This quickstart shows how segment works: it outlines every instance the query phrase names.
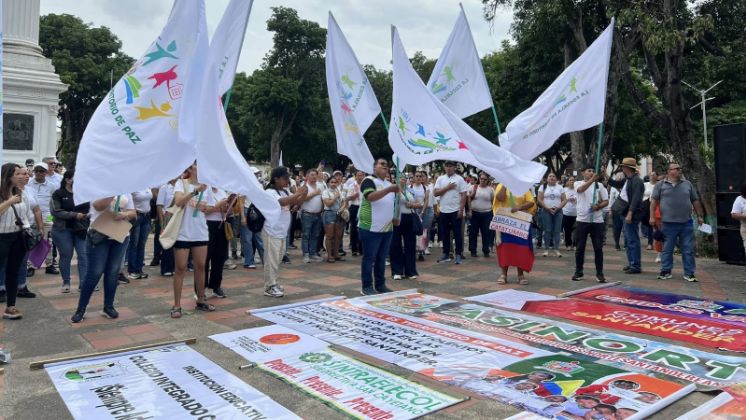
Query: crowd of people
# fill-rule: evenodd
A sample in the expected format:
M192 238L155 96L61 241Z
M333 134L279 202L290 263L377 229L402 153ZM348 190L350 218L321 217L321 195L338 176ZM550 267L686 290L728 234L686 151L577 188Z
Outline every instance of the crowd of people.
M284 289L278 282L281 264L292 264L288 250L297 248L296 241L299 237L303 264L344 262L348 251L360 260L362 295L391 292L385 280L417 279L417 261L423 261L439 247L438 264L461 264L465 262L464 236L468 235L468 258L497 258L498 267L497 284L507 284L510 267L516 267L518 284L528 284L527 273L532 272L535 256L561 258L566 251L575 253L575 281L583 280L586 244L590 236L597 282L605 282L603 249L610 221L614 248L626 251L625 274L641 274L641 237L647 238L647 249L658 251L659 280L672 278L674 248L681 250L685 281L696 281L693 213L698 224L703 224L703 211L697 194L678 163L670 163L664 176L653 173L642 179L634 158L625 158L609 178L587 166L576 177L551 173L530 191L512 192L483 172L459 171L456 162L444 161L440 176L424 168L398 174L383 158L376 160L372 175L353 169L328 171L325 164L306 170L277 167L264 177L259 169L251 168L282 209L278 220L267 220L249 198L199 183L197 162L179 177L157 187L76 205L73 199L74 170L66 171L53 156L40 165L28 161L26 167L11 163L3 164L0 185L0 300L6 303L4 319L19 319L22 315L16 304L17 298L34 298L27 279L43 266L46 273L61 276L61 293L71 293L71 260L77 256L79 301L71 322L82 322L91 297L103 278L104 314L111 318L119 317L114 305L118 285L149 277L144 271L146 249L150 233L154 233L152 266L159 266L161 276L173 278L172 318L181 318L183 282L193 272L195 308L200 311L215 311L207 298L226 298L222 285L223 271L236 269L239 260L248 271L263 265L265 297L284 297ZM490 224L497 213L529 222L531 227L525 236L492 229ZM746 182L733 209L733 217L741 222L746 245ZM106 224L127 225L123 239L101 232ZM40 257L36 252L38 240L50 244L48 252ZM346 232L350 241L343 245Z

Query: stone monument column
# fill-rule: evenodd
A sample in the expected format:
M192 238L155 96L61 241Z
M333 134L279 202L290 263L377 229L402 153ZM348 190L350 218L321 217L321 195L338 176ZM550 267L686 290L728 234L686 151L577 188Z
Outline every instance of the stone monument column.
M38 43L40 16L40 0L3 0L3 71L4 112L3 125L3 160L23 164L29 157L39 163L43 157L54 156L57 148L57 115L59 94L67 90L67 86L61 82L50 60L44 57Z

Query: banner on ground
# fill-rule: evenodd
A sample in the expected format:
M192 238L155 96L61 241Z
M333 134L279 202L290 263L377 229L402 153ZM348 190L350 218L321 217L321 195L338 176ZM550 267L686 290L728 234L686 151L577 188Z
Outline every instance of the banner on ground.
M572 298L612 303L632 307L664 312L668 314L680 315L744 327L746 323L746 305L733 302L709 300L691 296L674 294L663 292L619 285L586 291L570 295Z
M427 86L438 99L462 119L493 106L492 99L479 55L477 51L463 7L459 5L461 10L457 20L428 81Z
M746 362L743 358L716 354L630 336L622 335L533 316L523 313L510 312L482 305L441 300L437 297L418 294L411 294L392 298L381 298L366 300L366 304L379 309L454 327L461 328L515 341L549 351L565 351L592 357L617 368L667 376L695 384L702 390L722 389L746 380ZM512 295L522 304L521 300L532 295L547 296L529 292L514 291L509 294L500 292L500 300ZM497 301L488 294L484 300Z
M528 238L531 226L531 220L532 216L528 213L524 212L511 212L510 209L502 208L498 208L489 226L490 230L495 230L502 233L506 233L524 239Z
M97 108L85 129L76 160L76 185L73 198L77 204L106 197L138 191L163 184L178 176L195 161L196 154L194 146L188 142L196 133L190 122L198 119L202 105L199 100L201 78L194 73L200 73L205 58L198 48L207 38L204 0L176 0L166 25L147 51L114 86Z
M717 420L742 419L746 418L746 383L741 383L728 388L711 400L695 409L690 411L679 417L675 420Z
M312 352L326 349L328 344L321 340L280 325L272 325L263 327L253 328L213 335L208 337L232 350L251 362L263 362L295 355L305 352Z
M273 375L322 401L327 405L353 418L381 420L388 419L412 419L434 412L460 402L465 399L446 395L328 349L304 352L296 355L269 360L259 364L258 368Z
M524 303L528 301L535 301L556 300L557 297L549 295L526 291L513 289L507 289L469 297L465 297L464 300L488 304L510 309L519 310L523 307Z
M338 152L350 158L355 168L372 175L374 160L363 135L373 122L380 115L381 110L372 87L355 54L338 25L331 12L329 12L328 23L325 64L328 95L335 132Z
M278 404L267 396L234 376L186 345L178 344L134 352L46 365L45 369L73 417L77 419L151 419L202 418L300 419L296 415Z
M556 79L536 100L529 108L510 121L504 133L500 137L500 144L522 159L533 159L552 146L562 134L585 129L603 123L608 76L615 20L613 18L611 23L597 39L568 67Z
M742 352L746 351L746 325L740 326L690 317L682 314L670 315L651 310L634 308L608 303L604 303L574 299L564 299L555 301L527 302L521 310L541 315L547 315L607 328L657 336L677 341L685 342L709 348Z
M605 407L641 418L655 412L692 391L693 385L684 385L598 363L588 356L548 351L506 339L493 337L386 311L370 306L371 299L349 300L301 306L257 313L260 317L312 335L318 338L415 371L447 384L457 386L505 403L549 417L562 413L583 416L598 407ZM424 301L418 303L419 307L436 306L452 301L430 296Z
M494 177L512 191L526 191L543 176L547 168L539 163L519 158L506 149L499 147L483 137L471 128L465 122L438 99L423 82L412 66L395 27L392 28L393 70L393 85L391 121L388 136L389 143L395 155L402 160L402 164L420 165L436 160L454 160L478 167Z

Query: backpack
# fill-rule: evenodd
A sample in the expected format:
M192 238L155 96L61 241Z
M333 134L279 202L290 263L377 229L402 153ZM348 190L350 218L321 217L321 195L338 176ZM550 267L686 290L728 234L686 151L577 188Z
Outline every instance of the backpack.
M250 231L255 233L261 231L264 225L265 219L261 212L252 204L251 204L247 211L247 226Z

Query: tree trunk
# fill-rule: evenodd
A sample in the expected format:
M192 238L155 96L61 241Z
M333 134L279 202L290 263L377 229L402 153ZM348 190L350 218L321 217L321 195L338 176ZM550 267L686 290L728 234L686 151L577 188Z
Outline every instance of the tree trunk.
M279 166L279 157L282 143L284 139L289 133L292 127L298 112L297 108L290 117L288 122L285 125L286 115L284 111L278 118L270 140L270 164L272 168Z
M586 148L585 145L585 140L582 131L570 132L572 164L572 168L579 173L582 169L582 166L585 165L586 158L585 153ZM569 40L564 42L564 55L565 69L573 63L573 57L571 51Z

